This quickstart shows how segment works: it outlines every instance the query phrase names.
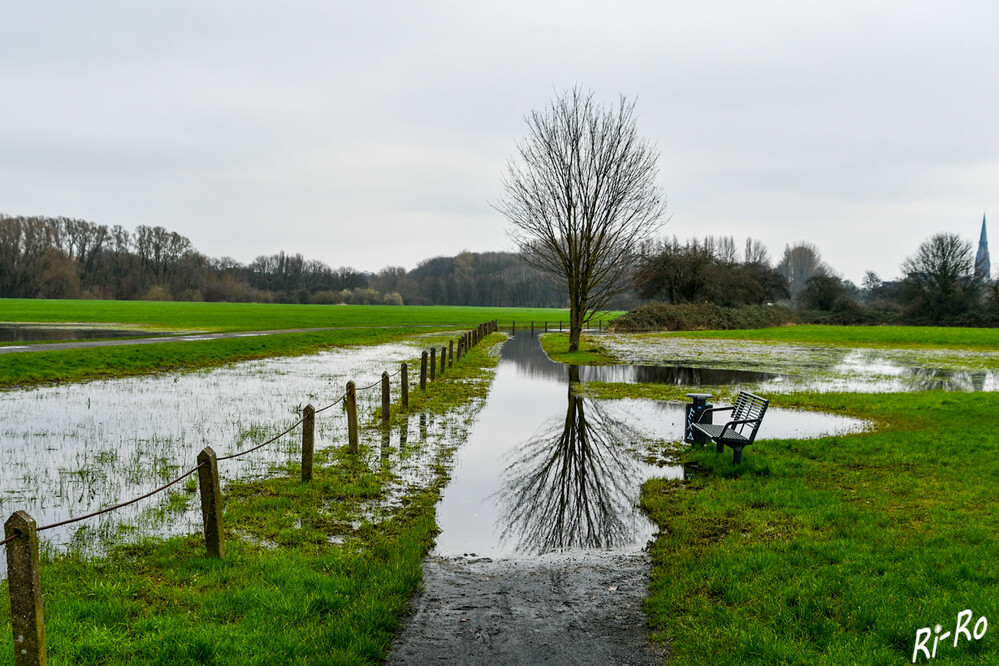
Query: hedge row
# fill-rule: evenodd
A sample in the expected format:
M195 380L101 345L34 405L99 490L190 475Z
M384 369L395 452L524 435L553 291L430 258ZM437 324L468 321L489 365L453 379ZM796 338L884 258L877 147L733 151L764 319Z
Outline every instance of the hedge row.
M763 306L757 305L737 307L724 307L712 304L682 304L670 305L651 301L623 315L612 322L610 329L619 332L675 331L690 330L723 330L765 328L799 323L799 319L793 311L788 308L780 306Z

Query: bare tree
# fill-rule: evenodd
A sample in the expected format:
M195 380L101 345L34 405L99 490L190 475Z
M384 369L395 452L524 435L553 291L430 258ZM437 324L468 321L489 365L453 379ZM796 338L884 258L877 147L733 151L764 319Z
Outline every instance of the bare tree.
M915 254L906 259L900 267L905 275L902 287L902 297L908 307L907 318L914 323L941 324L954 323L962 315L975 308L979 302L983 284L983 278L975 272L975 253L971 243L952 233L938 233L921 243Z
M631 289L635 283L634 265L639 245L650 238L661 228L666 199L657 181L658 149L638 136L633 103L622 96L616 108L604 108L595 102L593 92L584 92L577 87L558 96L544 111L533 111L526 119L529 130L527 139L518 145L518 157L510 159L504 179L504 195L495 207L515 225L511 235L525 261L568 292L570 311L570 351L578 350L581 328L593 313L606 307L610 299Z
M777 271L788 280L791 300L796 302L810 279L816 276L829 276L833 274L832 270L821 260L821 256L816 246L809 243L801 242L793 246L786 246L783 256L777 267Z

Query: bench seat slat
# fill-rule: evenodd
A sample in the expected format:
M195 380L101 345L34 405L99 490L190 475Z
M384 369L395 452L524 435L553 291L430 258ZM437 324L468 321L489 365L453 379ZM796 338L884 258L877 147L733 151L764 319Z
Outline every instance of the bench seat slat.
M705 433L709 438L726 442L748 443L750 439L731 429L722 438L722 433L726 430L727 425L693 424L693 427Z

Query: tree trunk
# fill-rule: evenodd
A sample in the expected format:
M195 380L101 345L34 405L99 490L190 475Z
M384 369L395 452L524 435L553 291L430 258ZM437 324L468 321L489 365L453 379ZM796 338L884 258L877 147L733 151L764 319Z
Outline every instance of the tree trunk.
M585 307L580 307L574 303L570 303L569 342L569 352L579 351L580 340L583 323L583 319L585 314Z

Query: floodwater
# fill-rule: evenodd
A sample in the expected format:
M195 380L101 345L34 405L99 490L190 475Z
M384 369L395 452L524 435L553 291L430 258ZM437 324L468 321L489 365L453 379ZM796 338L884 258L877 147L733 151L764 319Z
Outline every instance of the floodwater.
M219 456L250 448L294 425L306 403L320 409L341 397L350 379L360 388L379 381L382 371L396 372L400 363L419 353L410 345L392 344L324 352L306 356L251 361L213 370L72 384L0 393L0 514L4 519L16 510L26 510L40 526L83 515L148 492L194 467L198 453L209 444ZM45 546L59 551L70 545L85 551L129 528L148 535L185 534L201 530L200 506L192 486L186 491L193 497L177 513L169 509L169 492L185 492L183 481L170 490L114 512L40 534ZM218 463L222 482L266 474L273 464L301 460L301 427L276 442L242 458ZM383 443L374 442L374 456L397 460L409 445L455 426L446 419L415 416ZM346 444L346 418L341 403L316 416L316 448ZM357 393L359 414L364 419L381 403L378 388ZM427 475L417 457L406 454L410 470L399 473L412 479ZM392 378L392 392L398 391L398 378Z
M434 551L439 556L503 557L596 550L630 552L642 549L654 534L654 527L637 506L641 483L654 476L680 478L683 472L679 465L658 466L647 462L649 441L679 441L683 438L684 405L634 399L595 401L574 396L569 382L586 380L635 381L652 374L643 368L577 368L554 363L544 353L536 337L521 332L505 342L493 386L465 445L458 451L451 480L437 509L437 520L441 530ZM772 408L768 412L757 438L778 437L808 438L857 431L867 427L862 421L837 416ZM746 379L742 373L726 376L721 372L712 378L723 384ZM760 373L763 381L775 377L769 373Z
M85 326L64 326L21 324L1 324L0 329L0 342L36 342L86 340L160 335L159 333L142 330L131 330L116 328L104 328Z
M600 339L617 358L639 365L672 365L697 368L702 373L721 368L750 372L773 372L771 379L757 379L759 391L765 394L798 391L879 393L936 390L973 392L999 390L999 352L935 349L863 349L798 345L774 342L610 334ZM725 382L703 381L697 384L712 384Z

